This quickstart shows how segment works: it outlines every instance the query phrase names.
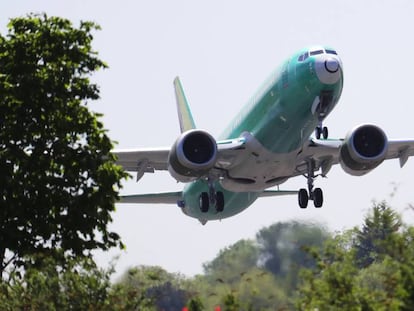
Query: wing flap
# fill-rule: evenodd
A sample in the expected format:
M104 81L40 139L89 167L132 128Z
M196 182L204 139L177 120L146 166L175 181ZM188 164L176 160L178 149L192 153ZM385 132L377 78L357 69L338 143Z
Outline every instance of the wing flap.
M389 142L389 146L387 154L386 159L392 159L397 158L399 159L400 167L404 166L408 160L409 156L414 156L414 140L404 140L400 139L402 140L390 140Z
M303 148L302 153L298 156L298 160L296 166L296 172L295 176L299 175L306 174L308 170L308 163L309 159L314 160L315 167L315 171L321 170L322 176L326 176L332 166L339 163L340 152L340 148L343 144L343 140L339 139L322 140L317 142L311 139L308 144Z
M114 151L113 153L117 158L117 164L120 165L127 171L137 172L137 181L146 173L154 173L155 170L168 170L168 156L171 148L155 148L153 149L141 149L119 150Z
M246 140L244 137L240 137L240 138L217 141L218 158L216 164L216 168L224 169L228 169L239 164L242 160L245 153L246 152L242 152L246 149Z

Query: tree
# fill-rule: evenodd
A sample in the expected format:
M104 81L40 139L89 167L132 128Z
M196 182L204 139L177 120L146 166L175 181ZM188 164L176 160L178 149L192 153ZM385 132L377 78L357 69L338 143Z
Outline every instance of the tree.
M118 234L108 231L107 225L112 221L111 213L117 200L121 180L128 175L115 163L115 158L110 152L113 146L99 119L101 115L90 111L86 104L99 98L99 88L88 79L96 71L107 67L91 48L93 36L91 32L100 28L95 23L81 22L79 28L75 28L68 20L43 14L11 19L8 25L8 34L0 37L0 248L0 275L9 263L20 265L33 261L31 254L43 252L64 262L66 258L89 255L91 250L122 246Z
M383 256L387 254L391 255L393 251L392 248L396 247L396 241L393 241L398 237L398 232L402 226L401 220L398 214L389 207L384 201L380 203L375 203L370 212L365 218L364 223L361 229L357 231L355 242L356 254L359 267L365 268L376 261L383 259Z
M299 297L297 301L297 309L304 310L324 309L329 305L331 310L414 310L414 232L413 227L404 225L399 215L384 202L379 205L375 204L370 212L365 218L363 226L338 235L333 239L328 240L325 244L322 252L312 252L317 264L314 268L305 269L302 273L302 283L299 290Z
M213 281L219 281L230 283L240 280L241 276L247 272L250 269L257 266L258 256L258 249L253 240L240 240L234 244L220 251L216 258L211 261L204 264L203 266L205 274L208 277Z
M342 235L340 234L326 242L322 254L313 250L312 253L316 260L316 266L303 270L301 274L302 282L299 289L299 297L297 301L297 310L324 310L328 305L330 310L344 310L357 311L361 310L360 292L357 287L355 277L358 273L358 269L353 262L353 253L342 246L348 244L349 232Z
M234 294L230 293L228 294L226 294L223 299L224 311L238 311L240 308L240 304L237 298Z
M188 299L188 293L185 287L184 277L178 274L170 273L159 267L149 266L140 266L129 269L121 278L121 279L116 286L124 291L129 293L129 301L136 301L137 305L147 304L149 306L153 306L160 310L181 311Z
M283 310L289 307L289 303L285 288L285 284L282 280L278 280L273 274L263 269L257 268L253 268L247 272L239 282L237 287L233 286L238 295L238 299L242 310L260 310L264 311L277 310Z
M188 303L188 311L200 311L204 310L204 306L200 298L198 297L194 297L190 299Z
M28 267L22 277L11 274L9 281L0 283L0 310L54 310L118 310L117 305L110 302L110 279L113 269L105 270L98 269L95 264L90 258L68 259L67 264L70 269L63 270L59 267L60 263L50 256L42 259L42 265L36 266Z
M297 284L298 278L298 273L301 268L308 268L315 265L314 259L310 256L306 250L310 248L321 249L324 242L330 234L321 226L312 224L301 223L293 221L293 222L278 223L262 229L257 233L256 237L259 248L259 264L278 277L284 277L287 291L293 290Z

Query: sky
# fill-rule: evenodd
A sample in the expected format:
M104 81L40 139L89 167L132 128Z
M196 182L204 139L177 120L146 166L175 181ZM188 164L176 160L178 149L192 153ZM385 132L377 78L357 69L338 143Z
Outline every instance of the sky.
M180 77L198 127L218 136L271 72L295 51L315 44L330 45L337 50L343 62L345 82L341 100L326 121L331 137L341 138L356 125L369 122L380 126L390 138L414 138L414 42L412 38L414 2L410 0L364 0L265 1L223 0L197 1L186 0L162 1L123 0L119 1L85 0L13 0L0 3L0 31L4 35L9 18L40 12L67 18L77 25L80 20L94 21L103 28L94 34L94 49L99 52L99 57L108 63L109 69L97 73L93 79L100 87L102 99L91 105L93 110L105 114L102 119L110 137L118 142L117 148L127 148L171 146L179 134L179 129L172 81L176 76ZM398 160L388 161L364 177L349 177L339 166L332 169L327 178L317 178L315 184L324 190L324 205L322 209L299 209L296 197L261 198L240 215L203 226L196 220L183 215L177 207L170 205L118 205L110 229L119 233L126 246L126 251L97 252L95 256L100 266L107 267L112 258L118 255L116 276L135 265L158 265L169 271L192 276L203 272L202 264L213 259L220 250L242 239L252 239L261 228L277 222L295 220L320 223L332 231L347 229L360 224L374 201L386 200L402 214L407 222L414 223L414 211L406 207L414 201L413 182L414 158L404 168L400 170ZM131 180L124 184L123 194L181 190L182 185L177 183L165 172L146 175L138 184ZM298 177L282 185L280 189L295 190L306 186L306 178Z

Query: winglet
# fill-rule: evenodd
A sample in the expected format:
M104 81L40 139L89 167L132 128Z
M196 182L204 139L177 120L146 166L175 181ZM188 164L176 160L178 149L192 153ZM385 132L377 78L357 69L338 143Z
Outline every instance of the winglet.
M186 98L180 81L178 76L174 80L175 95L176 95L177 110L180 124L180 128L181 132L184 132L196 128L190 109Z

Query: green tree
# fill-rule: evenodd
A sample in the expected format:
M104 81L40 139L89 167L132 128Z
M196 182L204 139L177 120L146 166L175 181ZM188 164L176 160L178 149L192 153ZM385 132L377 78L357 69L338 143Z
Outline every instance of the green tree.
M355 242L356 254L358 265L363 268L368 266L376 261L381 260L387 254L391 255L393 252L397 242L398 236L398 232L401 228L402 225L400 217L395 211L384 202L379 203L375 203L370 212L365 218L364 223L361 229L357 231Z
M8 34L0 37L0 249L0 275L9 263L19 265L32 260L31 254L43 252L64 262L66 258L89 255L91 250L98 248L104 250L114 246L123 246L117 233L108 231L107 225L112 221L111 214L118 196L120 181L128 175L115 162L115 158L110 152L113 145L99 120L100 115L89 110L88 103L99 98L99 88L88 79L96 71L107 67L92 49L92 31L100 28L92 22L81 22L79 28L74 27L68 20L43 14L11 19L8 25Z
M402 275L401 264L397 261L387 256L386 255L382 261L373 263L368 267L361 269L356 277L356 284L359 289L362 308L366 310L404 310L407 300L406 298L408 293L404 283L404 276ZM412 310L412 303L410 308L405 310Z
M240 304L237 298L234 294L230 293L228 294L226 294L223 298L223 303L224 307L223 311L239 311L240 309Z
M241 240L224 249L220 250L219 254L211 261L203 264L205 274L211 281L215 281L221 283L225 282L228 283L232 283L240 280L241 276L247 272L250 269L257 266L258 256L259 256L258 249L253 240Z
M188 299L189 294L186 288L185 278L179 274L170 273L159 267L147 266L140 266L129 269L121 278L116 287L121 290L129 293L129 299L139 305L146 303L155 307L159 310L181 311Z
M358 296L360 293L357 286L355 277L358 272L358 268L353 263L354 254L342 246L349 244L348 239L351 234L349 232L343 235L339 235L327 241L321 255L319 251L312 251L312 254L315 258L317 263L315 267L306 269L301 274L303 280L299 291L300 295L297 301L297 308L300 310L338 310L361 311L361 303Z
M306 268L313 267L315 263L314 259L305 251L309 248L314 248L321 249L325 240L331 235L320 225L301 223L294 221L291 222L277 223L262 229L257 233L256 237L259 248L259 263L265 268L276 276L284 278L287 291L295 289L298 279L298 273L301 268Z
M297 301L297 309L302 310L326 309L331 310L412 310L414 306L414 227L404 225L399 215L384 202L379 205L375 204L365 219L361 229L356 228L341 234L325 243L322 253L314 251L312 253L317 263L314 268L306 269L302 272L302 283L299 290L299 297Z
M72 259L67 260L68 269L62 270L59 261L55 261L52 257L48 257L41 260L41 265L27 267L22 277L12 274L7 282L0 282L0 310L44 310L48 311L57 310L117 310L116 306L109 303L110 279L113 269L106 270L102 270L96 267L95 263L90 258ZM110 309L107 307L111 305Z
M289 307L289 299L285 289L285 285L283 281L279 281L273 274L263 269L253 268L247 272L239 282L237 286L234 286L238 295L238 299L241 306L243 307L242 310L259 310L263 311L272 310L283 310Z
M198 297L194 297L190 299L188 303L188 310L191 311L200 311L204 310L204 306L200 298Z

